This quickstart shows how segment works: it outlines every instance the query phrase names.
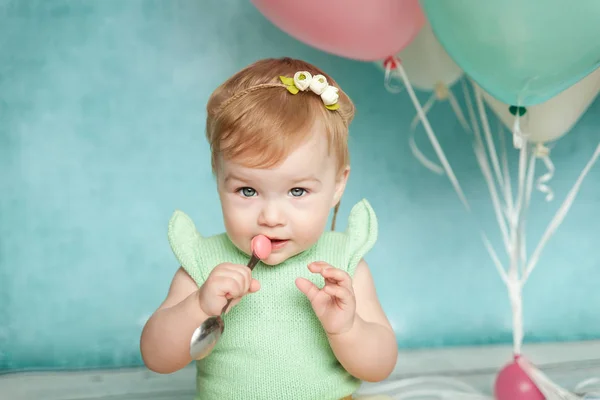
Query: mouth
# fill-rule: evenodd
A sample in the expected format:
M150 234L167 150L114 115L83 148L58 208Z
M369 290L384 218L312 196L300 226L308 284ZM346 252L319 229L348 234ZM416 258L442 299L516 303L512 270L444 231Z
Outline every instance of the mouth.
M274 249L274 250L282 248L289 241L288 239L270 238L269 239L271 242L272 249Z

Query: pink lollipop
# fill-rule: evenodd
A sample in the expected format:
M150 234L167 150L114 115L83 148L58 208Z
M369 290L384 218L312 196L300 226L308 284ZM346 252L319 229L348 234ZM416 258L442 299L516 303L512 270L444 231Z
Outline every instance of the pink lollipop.
M271 246L271 242L266 236L262 235L257 235L252 239L251 246L253 254L253 258L256 257L261 260L268 258L272 250Z

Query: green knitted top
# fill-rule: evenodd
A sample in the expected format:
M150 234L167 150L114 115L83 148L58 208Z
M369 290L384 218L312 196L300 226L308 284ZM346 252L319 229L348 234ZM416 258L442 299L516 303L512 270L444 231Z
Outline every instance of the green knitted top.
M359 261L374 244L377 238L377 222L375 214L367 200L362 200L351 209L346 232L325 232L314 246L276 266L269 266L259 262L253 271L253 277L261 283L261 290L247 296L224 316L226 328L219 342L209 356L197 362L197 400L227 400L232 399L255 400L278 400L285 399L304 400L336 400L352 394L360 385L360 381L350 375L337 360L329 345L327 337L308 300L295 286L296 277L305 277L321 287L323 283L322 277L309 271L306 266L312 261L324 261L347 272L352 276ZM225 233L209 237L202 237L189 217L181 211L176 211L170 220L168 234L170 245L179 262L200 287L213 268L223 262L246 264L250 258L234 246Z

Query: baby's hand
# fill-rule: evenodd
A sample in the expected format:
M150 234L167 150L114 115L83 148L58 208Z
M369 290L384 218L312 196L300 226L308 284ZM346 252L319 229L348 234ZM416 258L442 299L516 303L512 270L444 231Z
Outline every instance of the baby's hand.
M209 316L219 315L229 298L234 298L227 310L229 310L240 301L242 297L249 293L254 293L260 289L260 285L258 281L252 278L251 271L246 265L242 265L227 263L223 263L218 265L212 270L204 284L199 288L199 300L201 309Z
M352 327L354 322L356 306L351 277L345 271L335 268L324 262L316 262L308 265L309 270L314 273L320 273L325 279L325 286L321 289L305 278L296 278L296 285L308 298L316 315L319 319L325 330L329 334L338 334L348 332Z

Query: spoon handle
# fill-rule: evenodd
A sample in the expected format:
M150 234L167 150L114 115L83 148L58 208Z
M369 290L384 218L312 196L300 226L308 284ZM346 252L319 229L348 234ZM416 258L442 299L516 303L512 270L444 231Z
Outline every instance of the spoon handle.
M221 312L221 318L224 315L228 307L233 299L234 298L229 298L231 299L228 299L226 303Z
M257 264L260 260L260 258L254 253L253 252L252 256L247 265L248 268L252 271Z
M253 254L247 265L248 268L252 271L257 264L260 260L254 253ZM227 301L221 312L222 317L225 313L230 304L233 299L234 298L231 298L227 300Z

